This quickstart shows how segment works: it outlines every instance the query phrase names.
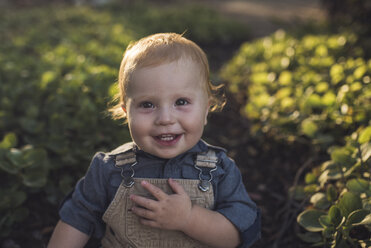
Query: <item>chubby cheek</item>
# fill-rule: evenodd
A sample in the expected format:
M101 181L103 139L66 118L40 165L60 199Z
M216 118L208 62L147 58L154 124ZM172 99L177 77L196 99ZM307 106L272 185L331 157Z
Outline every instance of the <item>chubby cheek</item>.
M203 132L204 127L206 123L205 118L204 116L193 116L195 117L191 118L184 119L183 124L183 128L188 132L186 133L194 134L201 137Z
M148 133L150 129L150 121L147 120L140 117L141 116L134 115L130 115L129 113L128 118L128 126L132 137L136 142Z

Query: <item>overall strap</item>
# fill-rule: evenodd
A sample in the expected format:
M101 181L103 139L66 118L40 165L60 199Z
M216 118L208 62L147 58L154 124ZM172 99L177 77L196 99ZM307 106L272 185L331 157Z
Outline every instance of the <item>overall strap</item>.
M198 170L199 170L199 177L200 183L199 183L198 187L201 191L206 192L210 189L210 185L213 178L212 173L214 171L217 169L218 157L217 157L215 152L213 149L209 148L209 150L205 153L201 153L197 155L196 160L194 167Z
M115 165L116 167L121 169L121 175L123 179L123 185L126 187L132 187L134 183L133 176L134 178L135 173L134 166L137 164L136 155L134 151L131 150L126 152L118 154L115 157ZM127 165L130 164L129 169L124 166Z
M127 164L134 163L136 162L136 154L132 151L127 151L129 152L122 153L117 155L115 160L116 162L116 167L118 167L123 166Z
M215 151L211 149L210 149L205 153L199 153L197 156L196 161L196 165L199 167L215 168L218 161L218 157L216 155Z

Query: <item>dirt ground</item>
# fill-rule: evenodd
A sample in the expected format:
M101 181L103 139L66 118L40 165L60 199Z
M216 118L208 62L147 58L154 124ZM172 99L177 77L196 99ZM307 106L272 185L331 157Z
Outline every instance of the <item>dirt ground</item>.
M253 37L257 38L268 35L278 29L285 28L310 20L315 21L321 21L325 19L325 12L321 6L320 0L314 0L310 1L306 0L278 0L280 1L272 0L201 0L197 1L193 0L195 2L204 4L215 9L223 15L236 20L247 25L251 32Z

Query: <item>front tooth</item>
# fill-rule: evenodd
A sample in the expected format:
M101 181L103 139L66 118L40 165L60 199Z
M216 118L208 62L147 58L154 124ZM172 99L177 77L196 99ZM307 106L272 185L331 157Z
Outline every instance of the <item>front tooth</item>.
M161 138L161 140L166 141L170 141L174 139L174 136L172 135L162 135Z

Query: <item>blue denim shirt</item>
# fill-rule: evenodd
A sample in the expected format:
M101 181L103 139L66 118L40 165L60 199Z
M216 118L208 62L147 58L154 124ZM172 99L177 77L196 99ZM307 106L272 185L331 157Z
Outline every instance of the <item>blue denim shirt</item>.
M95 155L85 176L79 180L73 192L67 196L61 206L59 213L62 221L91 236L103 238L105 230L105 224L102 219L104 213L113 199L119 186L122 181L121 170L115 167L115 155L121 153L130 149L134 149L138 163L135 167L135 177L142 178L160 178L199 179L199 171L194 168L195 158L200 152L205 152L210 148L214 149L218 158L217 170L213 172L213 178L212 182L215 202L213 210L219 212L232 222L240 232L242 243L240 247L248 247L260 237L260 213L254 202L250 198L247 193L243 184L240 172L233 160L227 157L225 149L208 145L208 144L201 140L192 148L183 154L171 159L165 159L159 158L140 150L132 143L128 143L121 146L109 153L104 153L100 152Z

